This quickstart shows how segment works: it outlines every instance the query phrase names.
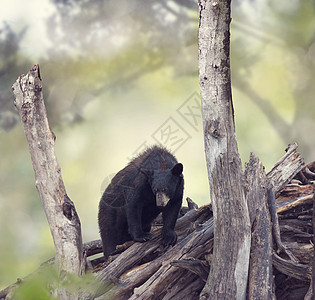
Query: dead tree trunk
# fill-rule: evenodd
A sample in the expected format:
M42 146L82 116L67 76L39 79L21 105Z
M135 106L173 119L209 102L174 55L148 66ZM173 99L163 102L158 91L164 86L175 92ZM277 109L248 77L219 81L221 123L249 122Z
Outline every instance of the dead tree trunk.
M72 201L68 198L61 175L61 171L54 152L54 145L55 137L49 126L42 91L42 84L38 65L35 65L27 74L19 77L12 87L15 98L15 105L19 113L24 129L30 152L35 175L36 185L51 231L55 247L55 263L61 280L64 279L67 273L74 274L80 276L84 271L83 264L82 245L81 228L80 221ZM58 299L71 299L76 297L72 296L62 289L58 289L57 293Z
M248 287L248 299L275 299L273 292L272 254L272 250L273 246L272 241L272 230L271 219L268 207L267 194L267 177L263 166L259 159L252 154L251 155L250 160L246 165L245 175L246 181L246 198L249 211L250 221L252 232Z
M201 295L201 299L245 299L248 275L248 270L251 239L251 232L249 216L242 181L242 168L235 135L234 114L231 91L230 68L229 52L230 46L229 30L230 20L230 1L225 0L217 1L199 0L200 13L199 36L199 78L201 91L204 137L211 199L214 215L214 248L210 274L207 282Z

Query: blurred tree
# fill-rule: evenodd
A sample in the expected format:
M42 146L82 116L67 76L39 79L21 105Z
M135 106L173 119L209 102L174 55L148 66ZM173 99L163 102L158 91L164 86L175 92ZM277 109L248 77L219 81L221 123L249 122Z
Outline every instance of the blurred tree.
M76 122L82 120L82 108L90 101L106 91L117 92L131 88L137 79L147 73L162 67L170 67L175 77L185 75L197 75L197 4L195 0L145 1L133 0L129 1L117 0L104 1L100 0L89 1L53 0L56 10L48 19L46 26L47 34L52 46L47 50L46 57L40 58L46 84L45 91L50 119L53 124ZM314 110L310 109L312 105L311 97L313 89L315 45L314 47L315 26L313 21L315 17L314 2L306 0L297 0L289 4L284 1L280 1L283 5L268 0L260 2L245 1L234 1L233 14L234 24L231 29L236 31L237 39L232 41L233 85L249 96L267 116L283 140L287 141L303 133L294 128L308 128L312 125L307 118L313 119ZM17 75L24 71L31 64L19 51L19 44L23 38L27 28L17 34L5 23L0 33L3 37L0 41L2 64L0 68L1 84L0 107L0 126L8 131L16 122L12 101L11 85ZM276 99L277 93L270 97L260 91L266 89L266 81L259 87L252 82L251 74L261 61L265 62L264 49L270 44L281 48L280 52L286 54L290 62L284 60L285 80L293 82L286 94L293 97L295 112L294 119L292 123L279 115L277 108L282 99ZM264 28L250 21L248 6L257 9L261 4L268 19ZM258 39L260 44L254 47L257 51L253 52L252 47ZM273 68L272 64L281 63L272 61L268 67ZM278 24L277 30L273 24Z
M141 1L137 0L129 1L56 1L57 12L49 18L47 26L50 30L49 35L54 46L49 51L49 60L46 65L55 66L46 81L51 86L61 81L68 80L77 88L68 112L80 114L80 108L98 95L108 91L115 92L125 91L134 86L135 81L143 75L165 66L171 67L176 76L186 75L197 72L197 3L191 0L181 1ZM64 110L56 112L58 105L47 109L55 112L53 119L63 115ZM60 97L60 93L48 98L55 103ZM64 78L58 78L57 74L63 74ZM66 56L66 66L62 63ZM80 119L73 115L72 120Z
M315 113L314 102L315 87L313 83L315 76L315 7L314 2L306 0L301 0L290 3L280 1L283 5L270 1L266 1L268 9L272 14L271 18L272 22L266 22L266 26L263 31L254 26L243 26L237 22L235 27L246 34L250 34L253 39L259 39L263 43L254 53L241 39L237 40L232 49L233 61L238 63L232 65L232 75L234 87L240 90L246 95L260 108L267 117L280 137L284 142L297 141L302 144L304 157L314 159L314 153L315 136L309 134L314 126ZM257 68L261 64L265 64L263 71L259 76L259 81L257 85ZM288 117L291 106L293 113L293 118ZM276 28L274 26L275 22L280 25Z
M14 107L13 99L13 95L11 89L11 85L16 80L17 74L21 74L25 70L27 70L28 61L24 58L20 56L18 52L19 48L19 42L23 37L26 31L26 27L18 34L14 33L8 24L5 22L0 30L0 101L0 127L5 130L9 130L14 127L17 122L17 113Z

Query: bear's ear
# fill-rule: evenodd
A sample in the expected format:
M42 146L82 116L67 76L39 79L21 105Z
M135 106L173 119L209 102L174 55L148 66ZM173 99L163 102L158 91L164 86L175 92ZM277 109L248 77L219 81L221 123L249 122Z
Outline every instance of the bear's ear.
M180 176L182 174L183 170L183 165L181 163L177 163L171 170L172 174L178 176Z
M143 169L141 167L140 172L142 173L148 177L148 178L152 178L153 174L153 172L154 171L150 170Z

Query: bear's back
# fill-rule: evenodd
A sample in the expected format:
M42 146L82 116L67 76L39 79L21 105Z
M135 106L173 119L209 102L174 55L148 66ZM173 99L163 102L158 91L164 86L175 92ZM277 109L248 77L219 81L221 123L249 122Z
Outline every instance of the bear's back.
M146 175L144 175L143 171L150 171L168 169L173 167L177 162L176 158L166 149L162 147L158 146L154 146L147 149L138 156L131 161L128 165L117 173L114 177L102 196L101 201L106 203L113 207L120 207L125 205L127 196L140 186L147 181Z
M130 165L133 165L135 168L140 169L153 171L156 170L160 170L172 168L177 162L176 158L166 149L160 146L154 146L147 149L141 154L130 162Z

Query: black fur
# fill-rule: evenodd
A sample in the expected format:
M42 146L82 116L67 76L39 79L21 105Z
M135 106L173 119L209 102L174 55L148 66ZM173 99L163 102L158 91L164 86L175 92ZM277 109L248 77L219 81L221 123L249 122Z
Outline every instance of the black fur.
M152 221L162 212L163 221L162 242L164 246L172 245L176 243L177 237L174 229L177 218L182 202L184 182L182 173L183 167L170 152L164 148L157 146L148 149L134 159L123 169L117 173L105 191L100 201L98 219L100 232L103 245L104 256L107 257L112 253L116 246L130 240L144 242L150 239L150 233ZM157 206L156 201L156 192L164 192L170 199L164 207Z

